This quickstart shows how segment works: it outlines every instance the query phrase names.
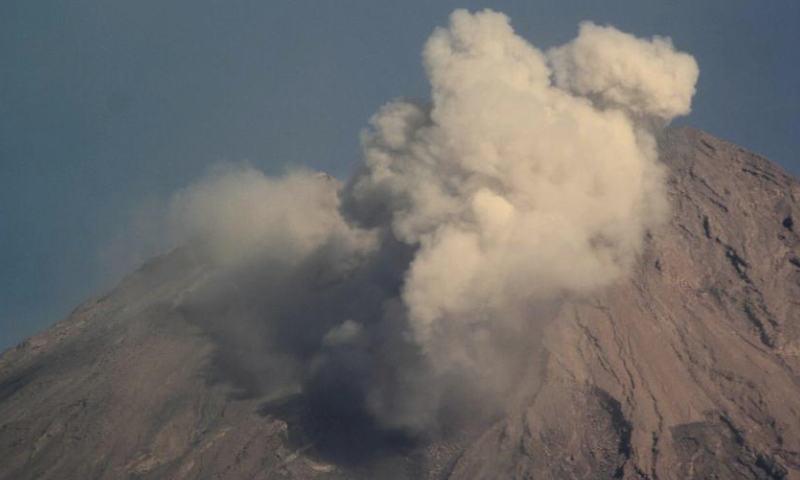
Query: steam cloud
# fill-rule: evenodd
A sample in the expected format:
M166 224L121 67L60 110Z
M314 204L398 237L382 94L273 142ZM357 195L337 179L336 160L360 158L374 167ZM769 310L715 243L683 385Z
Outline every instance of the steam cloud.
M657 160L655 130L688 111L699 71L692 56L676 51L668 38L639 39L610 27L582 23L577 39L543 53L515 34L505 15L488 10L474 14L457 9L446 28L436 29L423 49L423 61L432 89L430 105L396 99L379 109L362 135L363 165L345 185L321 173L297 172L271 179L249 167L225 167L176 195L169 215L175 242L200 251L214 271L184 302L183 308L220 338L228 359L220 364L237 366L250 390L263 394L298 385L321 403L356 405L379 425L415 433L434 430L478 412L492 412L502 408L501 399L535 361L530 347L536 344L549 307L566 295L580 295L609 284L623 276L639 252L644 232L666 217L663 171Z

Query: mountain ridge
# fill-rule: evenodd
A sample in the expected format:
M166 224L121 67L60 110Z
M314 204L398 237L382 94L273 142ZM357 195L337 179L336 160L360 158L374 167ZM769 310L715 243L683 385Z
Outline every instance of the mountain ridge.
M381 432L360 416L329 418L327 411L307 402L300 387L291 386L268 397L259 391L252 368L238 368L220 346L225 340L182 305L182 298L209 273L183 248L150 261L108 294L80 305L68 318L0 355L0 478L638 478L642 479L695 478L800 478L800 322L800 183L767 159L694 129L682 127L668 131L659 141L662 162L667 166L671 219L648 234L636 268L614 285L559 305L540 342L532 340L533 367L499 419L439 438L419 439Z

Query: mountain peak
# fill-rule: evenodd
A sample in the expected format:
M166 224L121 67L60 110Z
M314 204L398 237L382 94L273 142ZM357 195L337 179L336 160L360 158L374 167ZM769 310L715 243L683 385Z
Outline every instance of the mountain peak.
M334 409L318 405L302 386L289 383L267 392L259 388L259 377L278 373L287 360L275 353L266 364L249 361L255 356L226 354L226 332L210 326L202 315L228 315L232 312L203 312L184 300L210 272L187 249L178 249L150 262L104 297L84 303L62 322L0 355L0 478L433 478L687 478L793 478L800 475L800 374L800 183L768 160L696 129L680 127L667 131L659 140L660 158L666 166L670 220L648 232L636 265L623 279L590 295L572 298L533 314L550 316L542 339L531 338L531 364L498 417L454 431L419 438L380 429L355 407Z

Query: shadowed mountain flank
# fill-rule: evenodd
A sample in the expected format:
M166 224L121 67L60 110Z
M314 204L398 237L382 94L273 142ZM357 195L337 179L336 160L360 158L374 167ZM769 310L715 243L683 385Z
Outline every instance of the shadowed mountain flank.
M375 371L401 375L389 367L396 358L376 359L367 347L338 354L333 361L317 362L320 341L332 350L343 337L355 338L360 332L343 327L333 334L328 330L357 309L371 316L385 315L385 300L399 290L391 262L353 272L320 272L313 260L288 276L279 271L253 273L265 289L245 290L235 278L217 277L190 250L178 249L150 261L109 294L81 305L67 319L0 355L0 479L356 479L566 478L685 479L726 478L757 479L800 479L800 184L768 160L699 131L677 127L659 139L660 160L667 167L668 221L648 232L633 268L614 283L586 295L568 296L530 313L542 327L513 341L529 345L519 363L515 386L491 415L474 416L476 406L453 378L448 400L459 405L445 413L436 431L410 432L377 423L365 405L365 379ZM257 330L265 313L246 308L254 297L271 306L270 331ZM413 366L415 350L400 346L387 351ZM401 335L375 327L371 346ZM374 285L374 292L354 288L356 283Z

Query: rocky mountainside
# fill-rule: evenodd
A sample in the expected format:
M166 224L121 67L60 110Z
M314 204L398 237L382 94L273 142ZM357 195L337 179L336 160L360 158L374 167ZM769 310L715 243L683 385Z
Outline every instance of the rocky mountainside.
M205 272L186 251L178 250L149 262L108 295L81 305L69 318L0 356L0 479L115 479L370 478L703 479L707 478L800 479L800 183L763 158L696 130L678 127L660 139L662 161L668 165L672 220L650 233L637 266L626 279L587 298L568 300L557 307L542 339L532 339L538 366L507 401L506 414L490 423L422 440L378 430L362 415L337 416L309 399L299 387L265 395L250 387L251 379L228 365L218 332L209 329L182 301Z

